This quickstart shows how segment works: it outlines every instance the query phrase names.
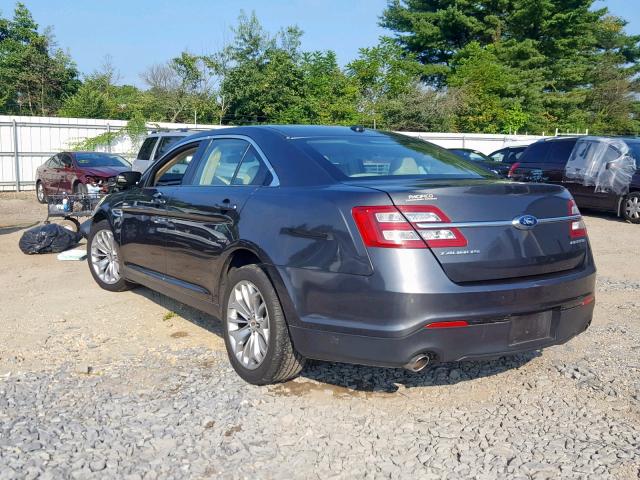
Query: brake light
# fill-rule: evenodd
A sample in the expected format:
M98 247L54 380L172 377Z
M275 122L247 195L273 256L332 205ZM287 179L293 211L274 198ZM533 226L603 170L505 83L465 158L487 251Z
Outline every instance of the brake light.
M512 178L514 174L516 169L518 168L520 164L519 162L514 162L509 169L507 177L510 178Z
M570 224L570 238L574 239L587 237L586 225L581 217L577 220L572 220ZM581 215L579 210L574 200L569 200L568 205L569 215L573 216L577 215Z
M469 326L468 322L463 320L458 320L454 321L446 321L434 322L426 325L425 328L451 328L464 327Z
M450 222L449 218L439 209L433 206L360 206L353 208L352 214L366 246L373 247L393 248L460 247L467 245L467 240L457 228L442 227L438 228L439 223L445 224Z

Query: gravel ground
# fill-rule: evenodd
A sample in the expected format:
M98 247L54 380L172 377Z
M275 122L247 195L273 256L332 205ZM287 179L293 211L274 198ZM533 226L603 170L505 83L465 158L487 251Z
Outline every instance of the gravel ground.
M42 212L29 195L0 196L0 310L4 327L0 333L0 479L27 478L408 478L506 478L539 479L549 478L640 479L640 257L626 246L637 245L639 228L602 215L586 217L599 271L596 313L591 329L563 346L494 361L439 365L417 374L401 370L312 362L297 380L275 386L255 387L243 383L228 366L218 321L143 288L121 294L106 293L94 286L84 262L58 262L53 255L26 257L16 249L21 227L39 220Z

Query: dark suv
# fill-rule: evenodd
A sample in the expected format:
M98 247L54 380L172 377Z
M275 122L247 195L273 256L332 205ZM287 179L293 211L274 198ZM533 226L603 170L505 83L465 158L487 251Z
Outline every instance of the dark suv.
M513 164L508 176L517 181L550 183L561 184L569 190L580 208L588 208L615 213L631 223L640 223L640 139L608 137L556 137L538 141L527 148L517 163Z

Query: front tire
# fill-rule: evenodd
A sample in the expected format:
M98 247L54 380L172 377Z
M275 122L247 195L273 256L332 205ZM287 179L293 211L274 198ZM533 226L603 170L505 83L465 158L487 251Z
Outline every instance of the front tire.
M46 195L42 181L38 180L36 183L36 193L37 199L39 203L43 204L47 203L47 199Z
M305 360L293 347L282 308L274 288L264 271L258 265L249 265L229 271L223 307L224 339L230 361L237 374L247 382L256 385L262 385L286 381L296 376L303 368Z
M103 220L92 225L87 244L87 259L91 273L94 279L100 287L108 291L117 292L128 290L134 286L131 282L126 281L122 275L122 268L123 264L118 245L114 237L113 233L107 220Z
M640 192L632 192L625 198L623 203L622 210L622 215L626 221L635 224L640 224Z

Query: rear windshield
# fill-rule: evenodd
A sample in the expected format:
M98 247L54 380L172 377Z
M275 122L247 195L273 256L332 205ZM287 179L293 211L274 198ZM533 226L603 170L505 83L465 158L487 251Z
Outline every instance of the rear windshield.
M480 153L474 151L457 149L450 150L460 156L472 161L494 161L490 158L486 158Z
M455 178L464 179L490 177L489 173L447 150L432 144L405 136L390 133L383 136L357 137L352 136L304 138L296 140L309 153L339 178L355 179L359 178L404 176L434 178Z
M78 166L83 167L130 167L130 164L123 158L117 155L105 153L93 152L88 153L76 153L75 155Z

